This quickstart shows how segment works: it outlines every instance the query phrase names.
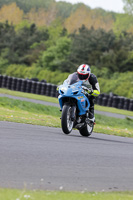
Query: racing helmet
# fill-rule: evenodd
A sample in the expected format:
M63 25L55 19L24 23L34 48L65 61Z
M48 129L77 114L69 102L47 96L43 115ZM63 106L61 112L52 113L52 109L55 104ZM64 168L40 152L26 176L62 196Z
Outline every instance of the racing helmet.
M91 72L90 67L90 66L86 64L83 64L79 66L77 70L78 78L81 80L87 80L89 77Z

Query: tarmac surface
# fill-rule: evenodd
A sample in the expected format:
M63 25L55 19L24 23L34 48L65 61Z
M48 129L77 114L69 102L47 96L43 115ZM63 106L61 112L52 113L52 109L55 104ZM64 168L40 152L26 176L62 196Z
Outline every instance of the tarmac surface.
M63 134L61 128L56 128L8 122L0 122L0 187L9 188L31 189L50 190L82 191L122 191L133 190L133 138L127 138L95 133L94 133L88 138L80 136L79 132L74 129L70 135Z

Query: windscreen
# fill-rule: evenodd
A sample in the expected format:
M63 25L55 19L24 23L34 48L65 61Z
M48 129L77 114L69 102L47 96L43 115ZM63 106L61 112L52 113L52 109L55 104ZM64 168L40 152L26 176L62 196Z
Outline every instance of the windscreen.
M74 74L70 74L68 77L67 82L70 86L71 85L79 81L79 79L77 73L72 73Z

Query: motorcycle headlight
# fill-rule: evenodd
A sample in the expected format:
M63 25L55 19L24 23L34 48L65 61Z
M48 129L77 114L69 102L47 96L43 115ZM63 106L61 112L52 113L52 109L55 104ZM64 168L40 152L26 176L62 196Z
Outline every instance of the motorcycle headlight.
M64 92L68 89L65 87L61 87L60 90L61 93L64 94Z

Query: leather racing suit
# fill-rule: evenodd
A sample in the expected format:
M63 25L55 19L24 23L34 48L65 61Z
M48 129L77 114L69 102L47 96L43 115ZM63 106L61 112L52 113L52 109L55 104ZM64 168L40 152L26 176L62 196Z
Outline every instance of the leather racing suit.
M98 81L96 76L95 76L92 72L87 80L83 80L83 86L87 87L89 89L88 91L89 94L92 94L88 96L88 98L90 102L89 114L89 118L95 120L94 115L94 107L95 99L100 93L100 89ZM89 91L90 89L91 91L90 93Z

